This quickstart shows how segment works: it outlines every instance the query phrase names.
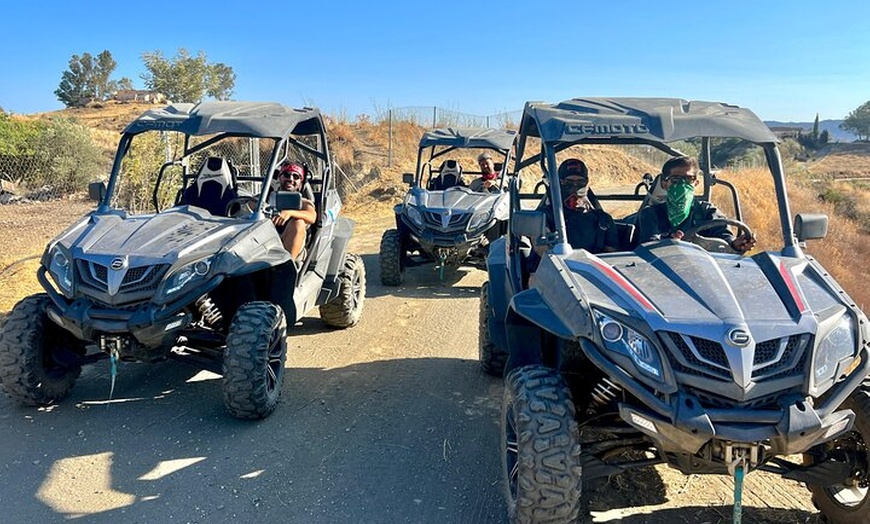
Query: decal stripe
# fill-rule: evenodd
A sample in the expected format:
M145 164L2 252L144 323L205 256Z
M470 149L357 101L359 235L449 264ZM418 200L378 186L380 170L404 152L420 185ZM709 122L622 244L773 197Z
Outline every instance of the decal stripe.
M785 265L781 259L779 265L779 271L786 285L799 312L803 313L808 310L801 296L800 292L794 279L794 277L790 270Z
M595 256L589 256L590 261L595 265L620 287L629 294L646 309L650 311L656 311L654 305L643 295L624 277L610 265L605 263Z

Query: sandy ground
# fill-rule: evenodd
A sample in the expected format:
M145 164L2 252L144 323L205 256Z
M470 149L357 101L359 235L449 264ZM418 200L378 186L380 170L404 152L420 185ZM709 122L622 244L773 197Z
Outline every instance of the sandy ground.
M361 324L347 331L328 329L313 312L293 329L281 404L271 417L261 422L236 421L224 413L218 377L175 362L120 365L113 401L108 400L111 383L108 362L86 368L68 400L46 409L21 408L0 397L0 503L6 509L2 522L63 522L80 517L89 522L252 522L313 523L358 522L383 523L500 523L506 521L500 465L499 430L502 381L482 374L477 367L477 313L479 286L487 276L477 269L462 270L442 282L430 266L410 269L404 286L386 289L379 284L377 253L381 232L393 222L386 204L364 213L358 208L348 213L358 220L351 248L363 257L368 275L368 292ZM597 481L585 487L586 512L580 522L676 523L731 523L732 480L721 476L688 476L661 466ZM746 477L744 523L821 523L802 485L757 472Z

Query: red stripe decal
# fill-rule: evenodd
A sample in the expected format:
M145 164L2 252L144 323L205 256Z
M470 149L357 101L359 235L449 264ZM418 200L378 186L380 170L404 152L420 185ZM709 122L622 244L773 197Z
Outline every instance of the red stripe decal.
M779 271L798 309L802 313L808 310L807 309L798 289L792 273L785 265L781 259L779 265Z
M656 310L652 303L644 296L624 277L619 273L610 265L605 263L596 257L590 255L589 259L602 271L621 288L628 293L647 310L652 311Z

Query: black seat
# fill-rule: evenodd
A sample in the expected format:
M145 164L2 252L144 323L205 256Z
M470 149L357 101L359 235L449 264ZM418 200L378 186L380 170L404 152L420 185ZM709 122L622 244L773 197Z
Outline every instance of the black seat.
M227 160L221 157L207 157L201 166L194 182L184 191L180 203L198 207L205 209L211 214L217 216L226 216L227 203L238 197L232 174L232 167Z

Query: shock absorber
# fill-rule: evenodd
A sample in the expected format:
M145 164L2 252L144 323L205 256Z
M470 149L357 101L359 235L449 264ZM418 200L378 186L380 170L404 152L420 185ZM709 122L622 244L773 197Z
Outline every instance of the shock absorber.
M592 398L588 410L590 413L594 413L597 409L610 403L617 399L617 395L622 391L621 387L605 376L593 389L591 393Z
M209 296L206 294L197 299L195 303L204 321L210 326L214 326L222 320L222 314L217 306L213 302Z

